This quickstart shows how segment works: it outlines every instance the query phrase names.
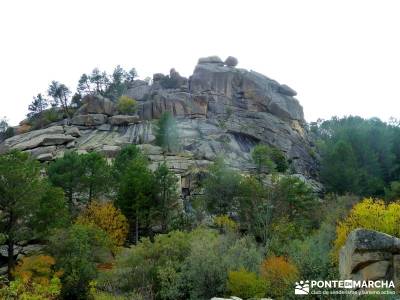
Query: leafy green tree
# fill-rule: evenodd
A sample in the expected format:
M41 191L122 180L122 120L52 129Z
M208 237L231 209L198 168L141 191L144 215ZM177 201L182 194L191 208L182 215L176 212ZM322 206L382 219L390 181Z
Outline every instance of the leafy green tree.
M62 292L63 299L89 299L89 282L97 277L97 271L96 264L106 262L110 259L110 250L111 244L105 232L95 226L76 224L68 228L55 231L53 235L49 238L49 245L48 250L56 260L56 267L63 270L63 274L61 278L62 284Z
M5 133L8 127L8 122L6 117L4 117L0 119L0 133Z
M321 178L328 191L341 194L352 193L364 196L382 196L384 193L384 188L387 188L390 182L398 180L400 173L400 151L398 145L400 141L400 128L397 122L385 123L376 118L366 119L351 116L349 117L339 118L335 117L326 121L320 121L312 127L321 157Z
M64 197L60 190L49 185L46 181L40 174L40 164L36 161L30 158L28 154L17 151L12 151L8 153L0 156L0 231L5 234L8 251L8 278L12 279L12 271L15 265L14 256L15 245L19 242L28 239L37 238L44 234L54 226L60 225L60 221L65 218L65 212Z
M272 150L269 146L261 144L259 144L253 148L251 155L254 163L256 166L256 171L258 176L265 172L271 173L275 171L276 167L276 165L272 159Z
M64 112L66 116L71 116L70 109L69 111L70 101L71 101L69 95L70 97L71 92L67 86L56 81L52 81L48 89L48 95L53 98L52 99L52 103L51 101L52 106L58 106L60 105Z
M64 190L66 196L71 210L72 212L73 206L73 201L77 194L81 189L81 185L83 173L83 166L79 154L71 151L72 152L65 152L64 156L55 160L55 161L50 164L47 171L49 179L53 185L60 187Z
M92 90L94 90L96 94L98 94L104 96L107 89L110 84L110 81L106 72L101 72L98 68L94 68L92 72L89 77L89 81L95 86Z
M48 166L48 175L51 182L56 186L63 188L67 197L72 212L73 210L73 205L74 199L80 199L86 202L90 201L94 198L98 197L107 193L110 188L111 170L104 156L99 153L93 152L79 155L78 153L71 151L73 152L66 152L63 157L57 159Z
M85 73L83 74L82 74L78 82L78 84L77 91L82 95L94 94L93 88L91 85L91 78Z
M4 140L8 138L13 136L14 134L14 130L11 126L10 128L6 117L2 117L4 118L0 118L0 143Z
M126 75L126 81L128 82L132 82L138 75L138 74L135 68L131 68Z
M324 158L322 164L321 175L324 179L327 189L342 194L348 191L353 191L358 194L358 182L359 178L357 164L357 160L353 150L350 144L344 141L339 141L338 143L334 144L332 148L324 152Z
M150 225L151 217L155 210L156 205L155 196L155 181L153 173L149 170L147 158L142 155L139 155L132 160L128 161L127 165L118 185L116 204L128 219L130 223L130 230L135 229L134 233L136 244L139 239L139 226L141 226L147 230ZM136 221L133 225L132 221Z
M35 115L40 114L48 107L48 100L42 96L43 95L39 93L36 97L33 97L33 100L31 104L30 104L28 108L30 112L27 117L31 117Z
M237 197L239 196L240 188L240 175L235 171L229 168L222 159L217 159L208 169L208 173L206 178L203 183L204 187L204 196L207 206L207 210L211 213L219 215L226 215L237 209Z
M91 152L86 154L82 154L80 157L81 165L83 173L81 175L81 190L87 198L87 201L90 202L94 198L98 197L105 194L110 189L109 182L110 184L111 169L107 162L106 158L98 152Z
M168 228L168 225L171 219L171 212L176 204L179 197L178 190L178 178L169 170L165 161L157 167L154 173L155 179L155 187L157 187L157 193L158 205L157 210L159 215L161 219L162 231L166 232Z
M271 150L271 158L274 163L275 163L276 167L276 171L277 171L281 173L285 173L288 168L289 167L288 162L285 156L282 151L277 148L273 147Z
M258 180L253 177L243 177L241 180L240 185L239 207L238 214L239 214L241 227L245 229L256 238L264 244L266 243L269 235L269 231L273 216L273 208L272 201L267 196L267 191Z
M140 150L136 145L132 144L130 145L124 146L121 150L117 155L113 163L113 175L116 181L119 182L122 177L123 177L128 165L130 161L134 160L134 159L142 156L142 154Z
M396 200L400 200L400 181L395 181L391 182L389 187L387 188L385 188L385 200L390 201Z
M156 144L161 147L162 147L165 152L174 152L179 150L179 135L175 119L170 112L164 112L161 116L158 122L158 128L156 131Z
M113 72L111 76L112 80L106 92L108 97L114 100L118 99L125 92L127 88L125 81L127 76L127 72L119 65L113 70Z
M294 176L283 176L274 178L271 186L268 192L268 196L273 206L273 218L280 218L284 216L288 216L289 220L295 222L300 230L301 227L308 228L312 227L316 225L317 218L314 214L318 204L318 201L311 187L302 180Z

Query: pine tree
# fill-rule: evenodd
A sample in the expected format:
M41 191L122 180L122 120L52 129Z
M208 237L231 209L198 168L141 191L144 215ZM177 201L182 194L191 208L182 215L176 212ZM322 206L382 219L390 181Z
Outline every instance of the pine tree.
M158 123L158 128L156 132L156 141L157 145L163 148L164 152L175 152L179 150L179 136L176 122L174 116L170 112L166 112L162 114L160 119Z
M35 115L40 114L48 107L48 100L42 96L43 95L39 93L36 97L33 97L33 100L31 104L30 104L28 108L30 112L27 117L31 117Z

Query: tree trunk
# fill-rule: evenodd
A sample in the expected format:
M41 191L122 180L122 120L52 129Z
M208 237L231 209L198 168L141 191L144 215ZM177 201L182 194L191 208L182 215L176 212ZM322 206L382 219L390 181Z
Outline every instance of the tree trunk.
M8 238L7 243L8 249L7 253L8 257L8 263L7 276L9 281L13 280L13 274L12 274L14 267L15 263L14 258L14 242L12 238Z
M136 212L135 225L135 244L138 244L139 238L139 222L137 213Z

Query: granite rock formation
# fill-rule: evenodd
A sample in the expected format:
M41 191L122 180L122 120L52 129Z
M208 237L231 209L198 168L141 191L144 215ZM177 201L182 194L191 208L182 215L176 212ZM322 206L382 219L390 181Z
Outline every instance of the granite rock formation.
M33 156L42 161L48 161L61 156L68 150L76 150L80 153L97 150L112 158L126 144L140 144L155 166L163 159L162 150L154 144L154 129L158 118L165 112L171 112L177 121L182 151L178 153L167 155L167 163L173 171L181 177L182 188L190 188L191 177L194 171L205 167L221 154L231 166L244 172L251 171L254 167L250 159L250 151L257 143L264 143L280 148L290 162L291 170L307 180L317 179L317 166L314 154L314 147L308 135L302 107L295 97L296 92L291 88L256 72L234 67L238 62L236 58L230 57L223 62L218 56L200 58L191 77L185 78L172 68L169 75L155 74L151 84L142 80L135 80L125 94L137 100L139 110L135 116L118 115L115 103L105 98L88 95L83 100L83 104L71 119L61 120L45 128L14 136L0 144L0 152L15 149L29 151Z
M363 281L392 280L396 288L400 288L400 239L394 237L380 232L364 229L356 229L350 233L345 244L340 251L339 262L339 269L341 278L345 280Z

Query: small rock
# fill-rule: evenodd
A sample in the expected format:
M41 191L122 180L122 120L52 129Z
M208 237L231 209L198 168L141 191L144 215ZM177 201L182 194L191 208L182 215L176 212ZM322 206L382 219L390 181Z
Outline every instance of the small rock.
M122 147L110 145L103 145L103 146L100 152L104 154L107 157L114 157L120 152L121 148Z
M230 66L228 67L233 67L237 66L238 62L238 59L232 56L228 56L225 61L225 65Z
M74 137L80 137L81 135L81 134L78 128L76 127L68 127L65 132L65 133Z
M37 156L37 160L42 161L40 162L49 161L53 160L53 156L52 153L43 153L45 154L41 154Z
M72 141L68 143L67 142L66 147L68 149L70 149L75 147L75 141Z

